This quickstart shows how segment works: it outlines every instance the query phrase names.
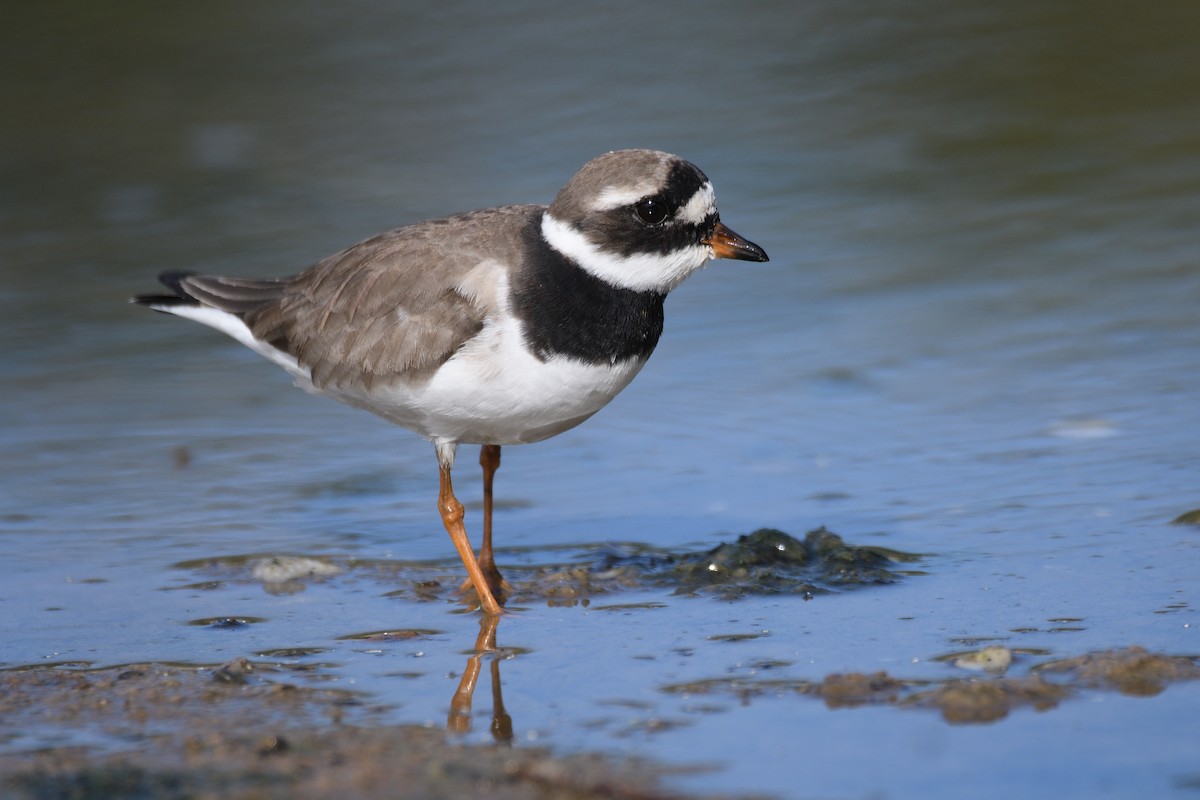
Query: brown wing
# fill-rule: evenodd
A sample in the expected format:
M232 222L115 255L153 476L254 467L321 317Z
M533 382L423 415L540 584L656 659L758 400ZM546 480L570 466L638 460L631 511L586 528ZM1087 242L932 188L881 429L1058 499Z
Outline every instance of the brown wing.
M425 222L378 235L329 257L299 275L276 282L247 282L273 285L275 297L241 314L255 336L292 355L311 370L313 382L318 387L370 386L396 377L419 379L432 373L481 330L485 322L503 300L494 295L499 271L543 208L538 206L510 206Z

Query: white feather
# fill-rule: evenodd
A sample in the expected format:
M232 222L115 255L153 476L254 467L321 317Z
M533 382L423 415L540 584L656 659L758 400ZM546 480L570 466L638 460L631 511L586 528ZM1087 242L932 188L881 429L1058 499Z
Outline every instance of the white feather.
M689 200L677 213L677 218L685 222L696 224L702 223L711 215L716 214L716 207L715 192L710 182L706 181Z
M453 443L517 444L539 441L575 426L602 408L631 381L646 361L641 357L598 366L567 357L553 357L543 362L527 349L520 320L513 316L505 303L472 339L426 381L412 381L401 377L371 386L313 387L310 371L293 357L256 338L238 316L209 307L192 305L151 306L219 330L293 374L299 387L371 412L435 441L440 457L453 463ZM493 274L498 297L507 298L507 278L498 265Z
M307 382L310 378L310 371L299 364L294 357L253 336L250 330L240 318L232 314L212 307L200 305L151 305L154 309L190 319L213 328L232 337L237 341L287 370L299 379Z
M658 189L658 184L647 180L632 186L608 186L599 194L591 205L591 210L595 212L602 212L626 206L630 206L642 199L654 194Z
M426 382L417 383L401 380L368 389L353 387L328 389L321 392L376 414L440 443L460 442L469 443L514 444L540 441L577 425L603 407L630 382L645 363L644 357L597 365L562 356L541 361L526 346L521 322L505 308L485 323L485 327ZM506 297L505 277L499 273L499 296Z
M612 285L636 291L651 291L666 294L713 256L711 247L699 244L664 254L652 253L639 253L628 256L621 256L603 251L570 225L559 220L547 212L542 219L542 234L546 242L561 254L574 261L591 274Z

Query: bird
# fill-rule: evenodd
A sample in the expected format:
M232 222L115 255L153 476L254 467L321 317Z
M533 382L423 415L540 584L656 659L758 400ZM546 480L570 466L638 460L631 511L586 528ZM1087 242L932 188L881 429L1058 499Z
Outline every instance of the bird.
M510 589L495 563L492 542L493 483L503 446L538 442L577 426L612 400L644 366L662 334L665 296L712 258L768 262L767 252L721 223L712 183L698 167L678 156L656 150L628 149L608 152L586 162L547 205L530 204L499 206L411 224L369 237L289 277L251 279L171 270L158 276L170 293L137 295L131 302L213 327L288 371L300 388L373 413L432 441L439 469L438 511L469 576L462 589L474 589L482 614L498 617ZM464 526L464 508L454 494L451 476L459 444L480 444L484 504L480 552L476 557Z

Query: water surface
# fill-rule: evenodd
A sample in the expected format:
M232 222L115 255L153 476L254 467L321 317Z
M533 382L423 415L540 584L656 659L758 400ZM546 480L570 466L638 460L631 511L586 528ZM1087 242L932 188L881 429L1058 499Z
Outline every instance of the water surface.
M699 549L766 525L800 534L823 523L852 541L925 554L924 575L870 590L814 598L770 597L727 603L648 590L604 600L637 608L531 607L501 625L503 692L519 741L717 766L680 787L789 796L1009 796L1165 796L1196 784L1193 723L1200 690L1182 683L1151 699L1096 692L1041 714L1025 708L992 725L951 726L935 715L890 708L832 710L810 699L700 701L663 692L668 684L770 668L791 679L855 670L940 680L954 668L933 658L979 638L1065 657L1134 644L1176 655L1196 654L1199 531L1169 521L1198 505L1200 127L1191 79L1200 21L1192 4L1163 3L1130 19L1124 7L1022 2L986 9L928 0L915 4L611 5L589 9L522 3L407 9L369 3L30 6L11 15L0 82L11 118L0 133L0 382L0 555L4 665L217 662L283 647L320 647L335 679L370 694L395 721L442 724L478 628L452 604L387 597L393 585L355 569L294 594L269 594L256 581L179 564L250 554L326 556L335 560L454 562L436 513L433 447L372 417L293 390L284 374L214 332L125 305L165 268L261 276L287 274L374 232L422 218L502 202L547 202L577 167L601 151L630 146L665 148L697 162L715 182L724 221L771 253L769 264L715 263L671 295L660 349L630 389L584 426L537 446L505 449L496 522L503 563L554 562L568 545L626 541ZM390 628L439 630L433 639L368 647L340 636ZM456 484L463 499L479 496L473 449L462 448ZM186 623L229 615L266 620L229 631ZM487 699L479 696L473 737L487 739Z

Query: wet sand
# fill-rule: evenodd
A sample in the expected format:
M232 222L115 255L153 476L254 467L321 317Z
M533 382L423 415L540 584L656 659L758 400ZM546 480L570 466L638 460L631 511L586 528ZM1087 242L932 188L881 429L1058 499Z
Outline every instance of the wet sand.
M392 798L396 796L522 798L664 798L681 796L660 788L661 770L649 764L585 755L556 758L545 749L456 744L446 731L415 726L360 727L343 721L350 709L361 712L362 700L348 693L298 687L276 672L242 660L216 668L146 664L91 671L56 668L9 671L3 675L0 711L10 746L24 727L60 727L77 739L87 730L96 746L76 744L0 756L0 783L4 797L28 799L145 797L150 798Z
M62 729L66 744L0 755L0 786L5 797L27 800L115 798L391 798L395 796L521 798L682 798L664 786L671 774L704 772L704 765L670 769L647 762L582 753L559 758L546 749L511 746L512 729L500 702L494 705L491 746L456 743L455 736L467 724L478 671L464 674L460 692L452 701L446 729L370 724L369 698L345 690L303 687L279 666L239 660L215 668L144 663L89 671L62 666L11 670L0 674L0 717L8 750L18 749L24 731ZM838 673L819 681L717 679L667 687L666 691L697 695L734 694L745 704L783 692L812 696L837 709L879 705L939 711L949 724L992 723L1019 707L1049 710L1089 690L1148 696L1163 692L1171 681L1200 679L1200 658L1159 655L1134 647L1042 662L1022 677L1004 676L1013 660L1031 657L994 646L956 655L956 663L974 676L936 682L907 680L884 673Z

